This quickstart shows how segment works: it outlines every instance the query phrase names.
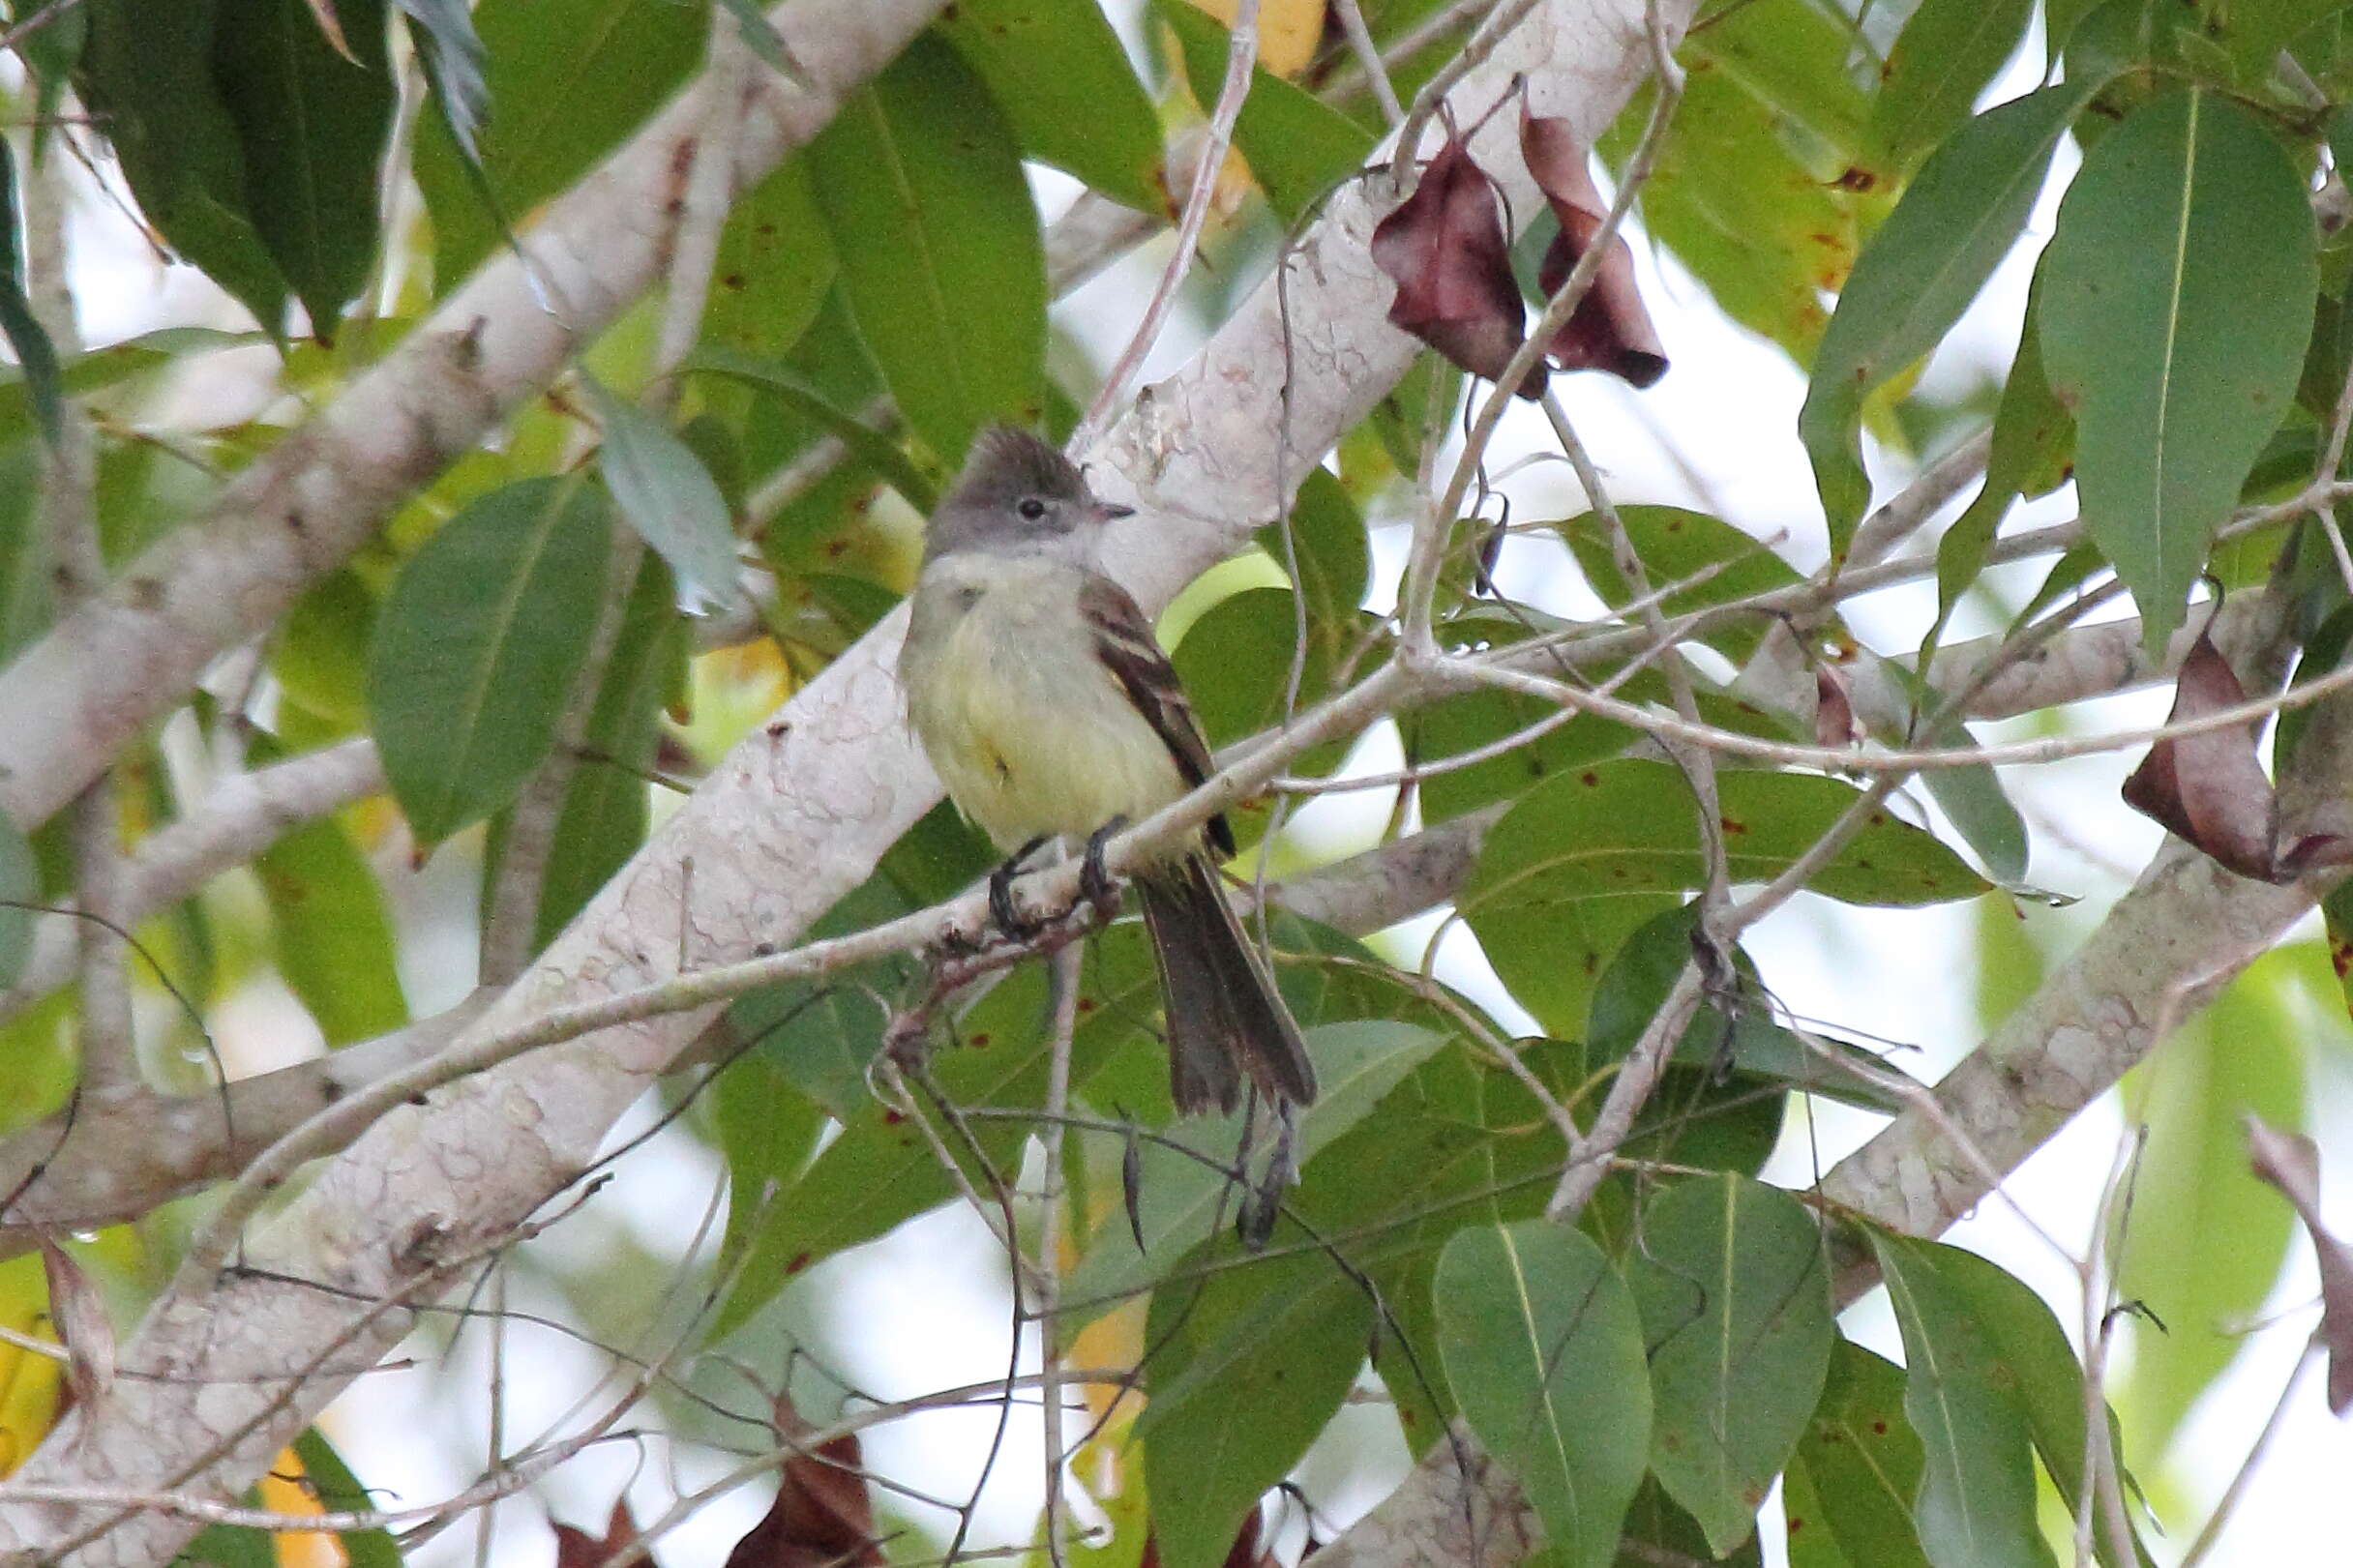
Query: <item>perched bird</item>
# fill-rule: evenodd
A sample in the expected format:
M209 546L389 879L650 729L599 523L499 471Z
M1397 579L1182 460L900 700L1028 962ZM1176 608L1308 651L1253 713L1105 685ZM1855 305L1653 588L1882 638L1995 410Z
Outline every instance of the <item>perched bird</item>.
M1208 750L1176 674L1135 600L1096 567L1102 525L1133 510L1098 501L1064 454L1024 429L987 429L931 518L899 668L912 725L952 801L1014 860L1047 840L1086 841L1111 824L1140 820L1189 791L1212 772ZM1235 842L1223 817L1135 878L1162 984L1175 1102L1184 1114L1238 1108L1244 1075L1276 1104L1309 1104L1317 1084L1297 1028L1226 899L1210 848L1231 856Z

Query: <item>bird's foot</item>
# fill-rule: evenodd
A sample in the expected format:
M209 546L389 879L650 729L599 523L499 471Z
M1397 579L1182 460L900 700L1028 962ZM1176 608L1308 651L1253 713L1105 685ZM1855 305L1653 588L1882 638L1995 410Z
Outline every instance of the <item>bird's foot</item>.
M999 931L1016 941L1027 941L1035 935L1042 923L1031 918L1023 911L1013 893L1011 883L1021 873L1025 862L1049 841L1050 835L1040 835L1025 843L993 871L988 880L988 901L993 921Z
M1105 867L1105 850L1108 841L1129 824L1125 815L1115 815L1090 834L1086 843L1081 870L1080 898L1107 914L1116 910L1119 889Z

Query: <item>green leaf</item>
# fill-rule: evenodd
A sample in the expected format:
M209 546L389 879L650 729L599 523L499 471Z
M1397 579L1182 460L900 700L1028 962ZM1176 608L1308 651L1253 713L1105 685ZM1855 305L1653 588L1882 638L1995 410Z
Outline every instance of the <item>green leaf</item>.
M718 1143L729 1172L730 1209L723 1257L739 1257L765 1217L768 1196L790 1185L806 1166L826 1119L822 1107L793 1086L772 1060L755 1047L725 1066L713 1089L713 1112Z
M1300 659L1300 606L1288 587L1248 587L1214 604L1188 627L1171 659L1213 750L1277 726L1326 694L1338 650L1331 636L1319 636L1313 622ZM1303 776L1328 771L1346 755L1345 741L1313 747L1292 760L1291 772ZM1240 841L1252 841L1263 826L1266 808L1263 802L1249 802L1228 813ZM1296 657L1299 678L1295 692L1291 679Z
M180 1553L184 1561L219 1568L279 1568L274 1539L269 1533L253 1527L211 1524L192 1538ZM241 1505L257 1509L263 1504L257 1489L249 1488L240 1499Z
M2170 93L2141 106L2095 146L2068 192L2046 257L2039 323L2055 391L2074 408L2079 429L2076 477L2085 523L2139 606L2147 647L2159 649L2183 617L2184 599L2251 464L2290 404L2310 329L2317 282L2314 229L2303 180L2281 146L2251 117L2218 95L2194 88Z
M1705 879L1689 788L1672 764L1623 758L1552 778L1522 798L1490 834L1459 904L1501 977L1518 999L1559 1032L1573 1032L1582 1022L1594 981L1625 936ZM1736 883L1768 880L1804 852L1858 797L1849 784L1820 777L1724 768L1717 773L1730 873ZM1812 880L1812 890L1853 903L1908 905L1973 897L1987 886L1941 843L1881 811Z
M1289 555L1296 556L1296 586L1307 606L1311 625L1354 636L1370 578L1369 541L1364 518L1336 476L1321 466L1310 469L1291 506L1288 550L1280 522L1258 530L1259 544L1289 574Z
M2073 417L2051 390L2042 357L2037 313L2043 279L2039 267L2030 290L2022 335L1994 417L1985 474L1980 491L1939 543L1937 561L1938 611L1922 642L1916 668L1927 671L1952 613L1965 593L1975 585L2000 525L2018 497L2043 494L2064 481L2070 470L2074 435Z
M1851 25L1832 9L1803 4L1768 3L1724 10L1689 35L1686 44L1696 73L1702 66L1732 80L1780 121L1799 129L1837 158L1851 159L1868 110L1866 101L1844 67L1853 44Z
M1904 1413L1906 1387L1904 1369L1842 1339L1835 1343L1822 1398L1785 1473L1783 1506L1791 1568L1930 1568L1912 1520L1912 1505L1923 1465L1921 1447Z
M1864 165L1885 179L1902 179L1921 156L1969 122L1977 98L2016 50L2035 9L2034 0L1922 0L1891 48L1862 136Z
M253 221L266 249L309 315L313 338L331 340L344 306L360 291L374 257L378 241L379 173L398 97L386 52L383 0L337 0L337 15L352 55L348 59L326 41L308 0L221 0L213 79L239 133Z
M1773 1021L1751 961L1744 951L1735 950L1734 965L1750 996L1725 1010L1704 1003L1674 1048L1671 1060L1713 1079L1736 1078L1744 1091L1771 1082L1892 1115L1903 1108L1901 1099L1871 1081L1898 1071L1861 1049L1826 1039L1820 1047L1855 1066L1849 1074ZM1668 909L1629 935L1611 960L1593 992L1584 1037L1595 1062L1619 1061L1630 1053L1691 959L1700 907L1694 902Z
M27 436L0 443L0 661L10 658L48 628L55 613L50 542L37 507L43 459L41 449Z
M985 81L1028 156L1069 173L1105 196L1158 216L1170 205L1162 181L1161 122L1097 0L961 0L942 14L938 29Z
M1802 365L1809 363L1829 318L1822 296L1842 284L1854 261L1858 236L1854 198L1834 185L1835 167L1826 171L1793 155L1772 110L1713 66L1694 62L1681 102L1640 202L1644 227L1677 256L1734 320L1777 343ZM1614 170L1622 172L1647 110L1646 89L1601 142ZM1751 6L1731 15L1767 9Z
M410 1021L397 966L397 944L382 890L372 868L341 822L331 815L295 827L252 862L270 911L279 975L312 1015L329 1047L339 1047L393 1031Z
M1756 1512L1797 1443L1822 1391L1834 1334L1826 1252L1819 1228L1800 1201L1778 1190L1730 1173L1676 1183L1644 1207L1641 1247L1627 1262L1627 1278L1643 1321L1654 1402L1650 1462L1668 1494L1699 1521L1713 1555L1720 1556L1753 1534Z
M874 966L869 985L849 986L823 981L787 981L749 991L730 1004L730 1022L790 1086L847 1125L872 1102L866 1075L881 1047L886 1019L876 995L888 996L910 982L918 970L911 959L892 958ZM807 939L816 941L867 929L921 907L879 872L844 898L810 929Z
M63 399L54 346L35 316L25 291L23 260L18 234L20 213L14 148L0 144L0 333L4 333L21 368L22 384L45 440L53 447L62 439Z
M1656 1563L1713 1560L1739 1568L1764 1568L1764 1555L1755 1532L1720 1557L1714 1554L1699 1523L1670 1499L1654 1474L1645 1480L1628 1512L1614 1563L1615 1568L1653 1568ZM1527 1560L1541 1568L1541 1553Z
M2018 1392L2034 1446L2070 1514L2077 1508L2085 1481L2083 1374L2066 1333L2049 1308L2030 1287L1988 1260L1958 1248L1938 1247L1934 1260L1940 1280L1986 1338L1998 1357L1991 1379ZM2109 1434L2113 1445L2118 1439L2112 1415ZM2113 1562L2102 1542L2101 1561Z
M388 781L421 847L432 845L509 803L547 754L583 656L603 599L612 521L602 491L577 481L533 478L489 492L448 520L402 568L380 610L370 661L370 710Z
M1875 1231L1871 1242L1901 1328L1908 1362L1905 1412L1923 1448L1923 1480L1913 1511L1921 1544L1934 1568L2050 1568L2053 1559L2037 1523L2036 1486L2029 1419L2015 1371L2004 1362L1999 1346L1947 1272L1951 1247Z
M358 1479L329 1440L316 1427L308 1428L296 1438L292 1447L322 1509L331 1512L365 1512L376 1506L373 1495ZM388 1530L379 1528L339 1533L346 1568L400 1568L402 1557L397 1545Z
M2162 1456L2193 1403L2238 1356L2248 1340L2241 1325L2261 1316L2288 1255L2295 1217L2249 1169L2240 1117L2251 1111L2274 1125L2294 1129L2308 1124L2305 1062L2308 1000L2331 990L2325 960L2312 944L2301 943L2262 957L2128 1077L2127 1112L2146 1129L2128 1228L2121 1232L2118 1289L2147 1305L2165 1331L2134 1322L2130 1375L2119 1397L2148 1456Z
M2010 799L1996 770L1988 764L1974 764L1924 770L1922 780L1931 797L1983 862L1996 883L2014 888L2024 884L2031 844L2024 818ZM1930 729L1923 725L1929 711L1942 704L1942 697L1899 662L1881 659L1878 663L1887 681L1905 692L1913 707L1910 726L1889 737L1900 744L1916 744L1941 750L1972 750L1979 745L1964 722L1955 717Z
M409 16L418 56L423 62L442 126L467 162L479 160L478 128L491 104L485 74L486 49L474 27L472 13L464 0L398 0L401 10Z
M1012 131L971 69L945 43L924 36L850 99L805 154L842 268L841 279L861 334L907 421L946 465L959 460L976 430L994 419L1035 427L1045 408L1046 284L1038 222Z
M12 985L20 974L30 950L35 910L26 906L42 901L41 875L29 842L5 814L0 814L0 987Z
M1645 1472L1653 1416L1641 1327L1631 1295L1597 1246L1582 1233L1542 1220L1464 1228L1447 1243L1439 1260L1435 1289L1440 1347L1449 1386L1478 1438L1515 1474L1542 1522L1551 1553L1572 1568L1598 1568L1611 1562L1622 1523Z
M1153 1515L1158 1560L1169 1568L1217 1568L1226 1561L1243 1518L1264 1493L1284 1479L1339 1407L1362 1366L1375 1325L1374 1307L1363 1287L1326 1257L1312 1253L1254 1262L1197 1281L1166 1284L1153 1293L1145 1338L1153 1347L1151 1396L1136 1425L1149 1495L1182 1500Z
M1644 566L1653 590L1667 590L1657 604L1670 617L1799 582L1801 576L1765 544L1718 518L1674 506L1629 505L1618 509L1628 539ZM1599 515L1588 512L1557 525L1593 589L1613 607L1624 606L1637 597L1617 565L1610 531ZM1736 662L1745 661L1763 636L1763 623L1755 621L1711 634L1709 640Z
M799 158L789 158L732 204L721 234L702 320L703 342L736 354L772 360L789 353L816 321L837 276L838 260L812 193L807 166Z
M877 476L899 490L911 507L927 514L937 501L937 488L895 444L840 408L823 391L787 363L714 346L689 357L681 369L726 376L771 396L840 441Z
M117 385L143 372L180 364L200 354L268 340L264 335L251 332L226 332L206 328L164 328L74 357L61 367L60 389L64 394L82 395ZM29 420L47 418L38 408L42 393L18 366L0 366L0 430L13 434Z
M1235 1195L1220 1167L1239 1145L1242 1118L1237 1114L1193 1119L1172 1130L1171 1140L1203 1156L1203 1161L1158 1145L1143 1147L1136 1219L1147 1245L1140 1255L1124 1225L1107 1226L1069 1274L1062 1296L1070 1311L1089 1317L1148 1287L1233 1214ZM1397 1085L1445 1043L1445 1036L1409 1023L1376 1019L1322 1024L1305 1030L1322 1093L1299 1116L1296 1146L1301 1167L1361 1120Z
M87 0L89 34L77 77L80 94L108 137L140 210L176 253L203 270L274 335L282 329L285 282L253 221L242 140L214 82L211 64L220 19L217 0L192 0L157 8L138 0Z
M450 123L434 117L418 126L413 171L433 222L435 293L446 294L502 241L503 219L522 226L532 209L572 185L672 96L703 60L710 6L665 0L484 0L472 13L485 64L482 89L497 109L479 132L477 171ZM462 42L446 41L437 11L428 23L442 71L443 102L459 97L466 56Z
M1330 190L1360 167L1376 142L1372 134L1298 86L1254 66L1251 85L1234 129L1234 146L1241 153L1274 214L1287 226L1296 223ZM1186 77L1196 101L1206 107L1215 104L1226 74L1230 31L1198 8L1181 0L1161 0L1151 14L1170 28L1178 42Z
M675 610L675 593L670 573L653 557L642 562L596 697L585 735L589 754L581 758L567 790L541 886L533 948L540 951L576 917L643 843L650 816L646 773L656 761L664 709L684 687L687 671L687 628Z
M611 392L583 370L581 377L604 432L599 470L622 517L670 566L682 598L692 605L724 608L743 603L746 594L738 576L733 523L725 497L693 450L666 424Z
M921 1128L868 1097L851 1107L839 1134L788 1188L753 1240L751 1257L713 1317L714 1340L734 1329L814 1263L880 1235L958 1193ZM932 1074L953 1104L1013 1109L1042 1102L1049 1055L1038 1024L1046 999L1043 966L1029 965L1010 972L961 1019L954 1045L943 1045L931 1061ZM1089 944L1088 964L1072 1049L1072 1085L1083 1086L1127 1031L1126 1019L1148 1017L1154 981L1139 923L1112 927ZM1010 1180L1029 1126L1013 1118L987 1118L969 1123L975 1143L1000 1178ZM953 1130L942 1133L970 1180L985 1187L989 1176Z
M1861 463L1860 424L1865 396L1936 345L2016 242L2062 135L2100 84L2094 80L2040 90L1971 120L1928 160L1895 209L1858 257L1822 342L1800 424L1830 522L1833 552L1842 554L1869 501L1869 485Z
M1416 785L1424 820L1433 824L1515 795L1563 771L1622 754L1634 739L1630 726L1589 713L1580 713L1540 734L1475 763L1427 773ZM1426 766L1504 739L1559 714L1559 705L1533 695L1492 689L1462 694L1399 716L1409 760Z

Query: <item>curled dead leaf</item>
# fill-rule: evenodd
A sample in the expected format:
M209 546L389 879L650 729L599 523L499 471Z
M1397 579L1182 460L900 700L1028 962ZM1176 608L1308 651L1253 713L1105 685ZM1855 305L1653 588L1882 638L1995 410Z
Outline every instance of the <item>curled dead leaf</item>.
M1816 744L1823 747L1843 747L1855 744L1862 738L1862 732L1857 722L1846 681L1841 673L1829 665L1818 665L1815 670L1816 700L1815 723Z
M1583 299L1546 347L1547 358L1559 370L1600 369L1641 389L1653 385L1669 365L1636 285L1633 252L1623 237L1613 235ZM1588 147L1566 119L1532 115L1523 101L1520 127L1522 154L1559 223L1559 232L1547 249L1538 271L1538 286L1547 297L1560 290L1603 227L1608 208L1591 175Z
M2285 844L2279 843L2277 795L2255 754L2259 724L2234 725L2159 739L2122 787L2125 801L2239 875L2280 884L2313 870L2353 860L2353 842L2337 835L2309 835ZM2246 690L2210 637L2202 631L2183 659L2167 726L2215 715L2247 701Z
M1369 245L1373 260L1398 286L1387 316L1391 324L1417 337L1460 368L1492 380L1499 379L1525 338L1525 309L1511 272L1500 196L1490 177L1476 164L1464 141L1451 133L1407 198L1377 224ZM1547 374L1539 363L1516 390L1531 399L1540 396Z
M2256 1176L2281 1193L2296 1210L2309 1233L2317 1257L2322 1289L2323 1315L2317 1336L2329 1353L2328 1398L2332 1412L2341 1416L2353 1405L2353 1250L2324 1227L2319 1210L2320 1162L2318 1147L2308 1137L2281 1132L2249 1112L2243 1117L2250 1169Z
M74 1405L93 1408L103 1403L111 1389L116 1370L116 1345L113 1327L99 1291L87 1273L49 1235L42 1234L40 1244L48 1292L49 1316L68 1356L68 1379Z

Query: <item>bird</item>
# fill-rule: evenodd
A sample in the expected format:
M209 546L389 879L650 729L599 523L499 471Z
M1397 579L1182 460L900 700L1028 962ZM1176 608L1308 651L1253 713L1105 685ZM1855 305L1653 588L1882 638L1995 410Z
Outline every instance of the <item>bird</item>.
M1010 425L985 429L929 519L899 670L912 728L954 806L1009 857L991 885L1000 926L1014 913L1004 880L1045 842L1086 843L1098 857L1104 835L1178 800L1212 773L1210 754L1193 709L1142 607L1098 566L1104 525L1134 511L1097 498L1067 455L1029 429ZM1174 1101L1181 1114L1238 1110L1245 1080L1278 1109L1313 1103L1318 1085L1299 1029L1224 894L1218 864L1236 845L1222 814L1133 875L1160 980Z

